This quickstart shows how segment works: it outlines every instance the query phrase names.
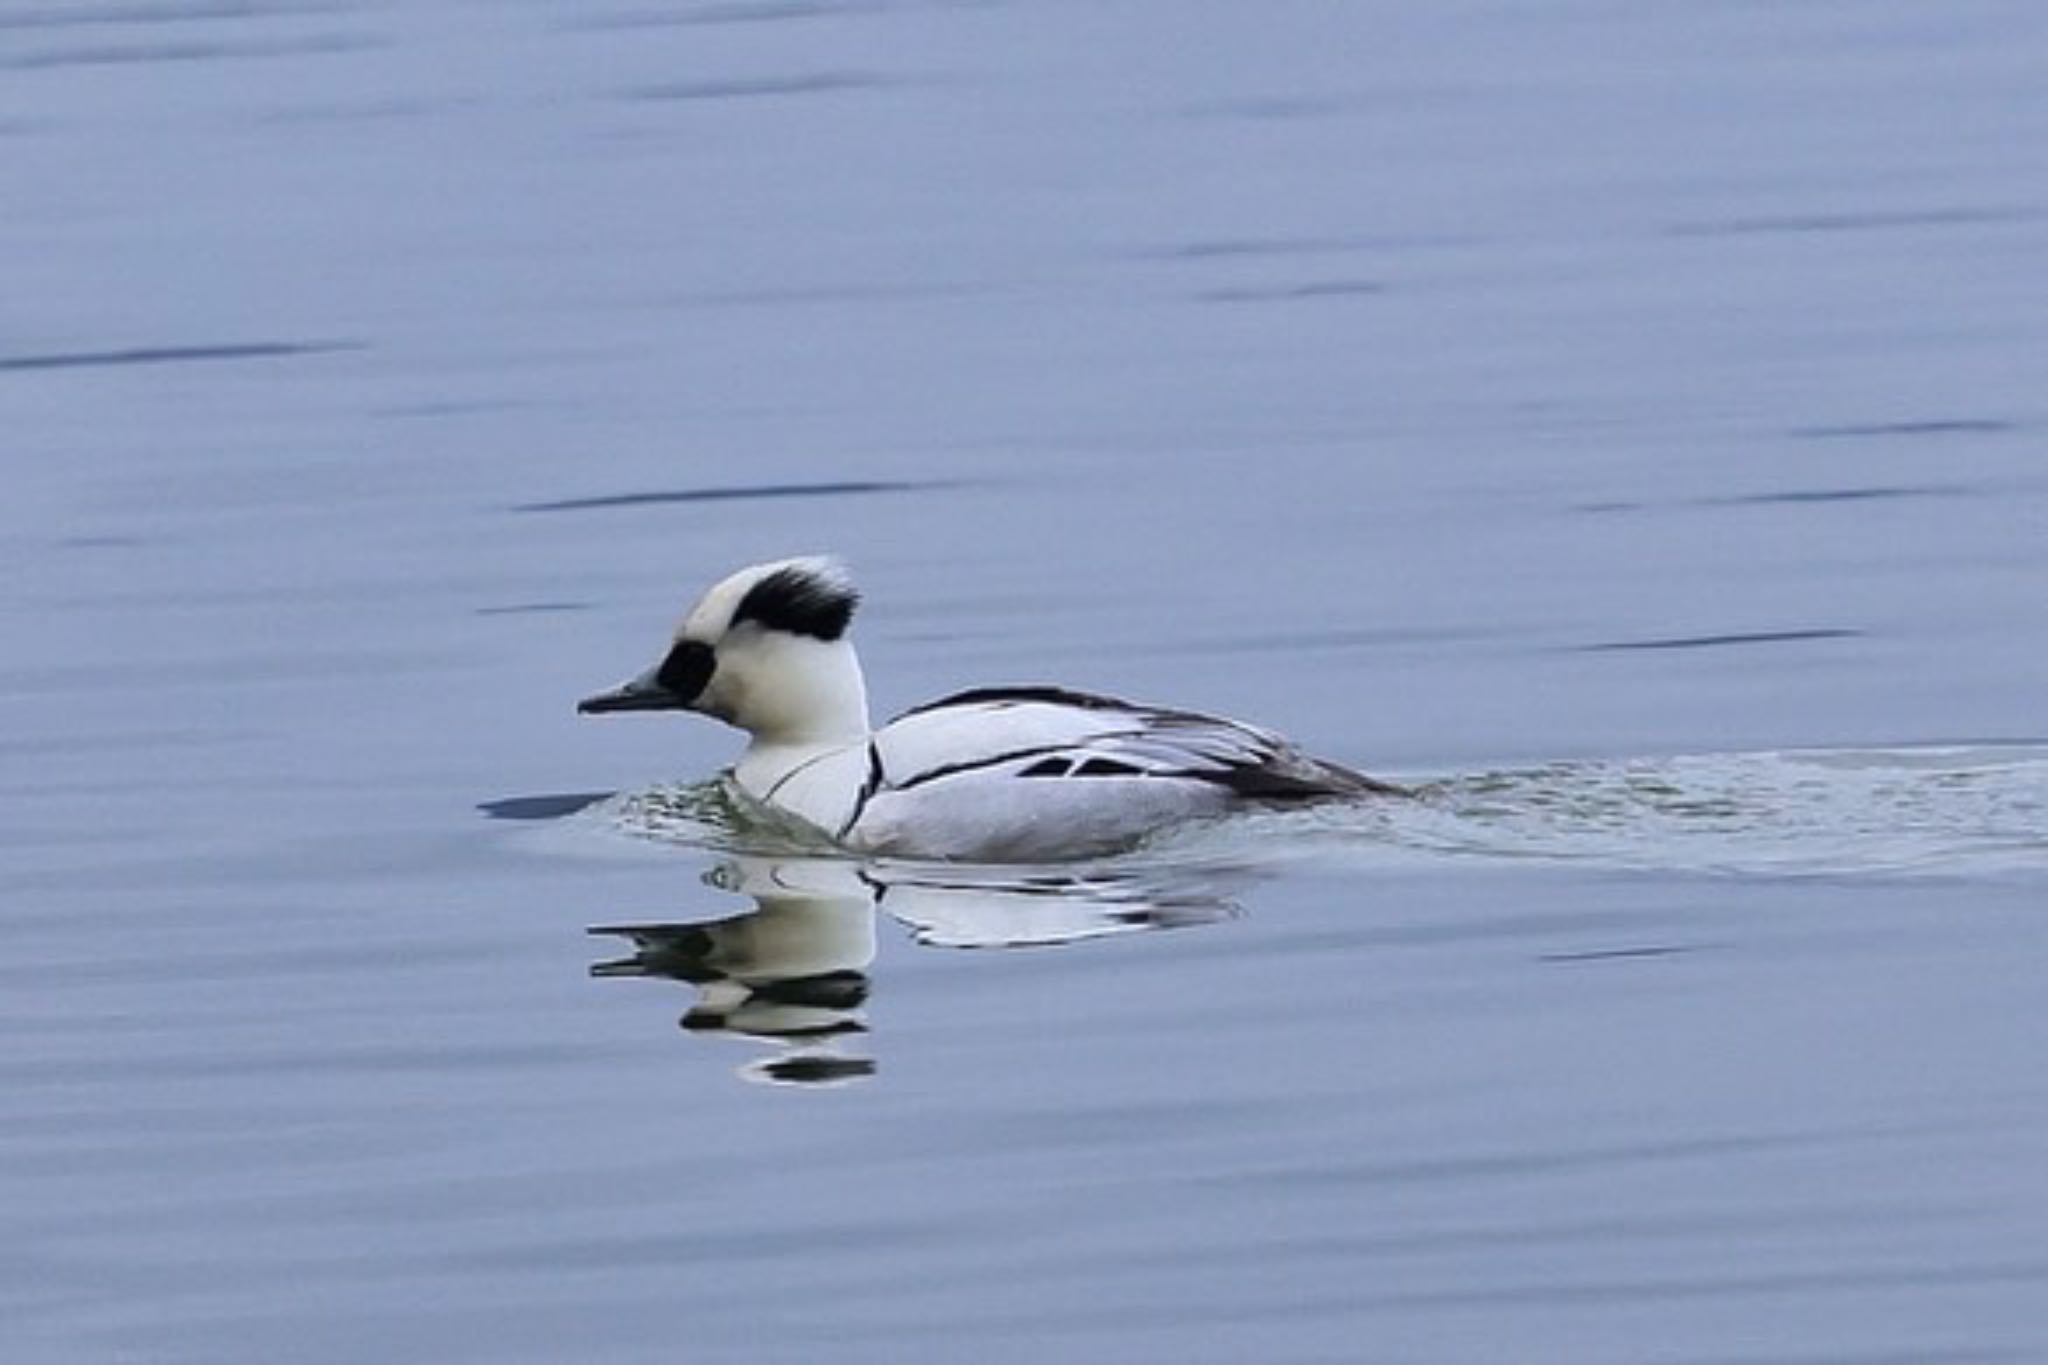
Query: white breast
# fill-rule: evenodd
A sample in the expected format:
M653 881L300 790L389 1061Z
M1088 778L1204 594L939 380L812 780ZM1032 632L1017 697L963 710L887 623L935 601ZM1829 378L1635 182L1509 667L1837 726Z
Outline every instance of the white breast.
M834 837L843 837L858 810L870 761L867 743L831 746L750 749L735 768L734 777L743 791L757 800L792 814Z

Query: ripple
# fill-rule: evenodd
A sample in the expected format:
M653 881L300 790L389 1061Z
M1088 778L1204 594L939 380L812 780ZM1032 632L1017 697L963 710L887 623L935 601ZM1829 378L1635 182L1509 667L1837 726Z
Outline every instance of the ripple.
M882 13L883 5L846 0L743 0L684 8L670 7L596 15L580 15L564 27L583 30L626 30L773 23Z
M2000 207L1959 207L1895 211L1873 210L1733 218L1675 224L1666 233L1674 237L1711 237L1790 233L1823 233L2022 223L2034 221L2040 214L2028 209Z
M78 46L0 57L0 68L27 72L89 66L124 66L167 63L188 63L352 54L386 47L384 40L364 34L335 34L293 39Z
M1925 419L1799 428L1790 434L1802 439L1833 439L1887 437L1914 437L2005 434L2017 429L2016 424L2006 420L1983 418L1931 418Z
M1695 636L1654 638L1638 640L1603 642L1579 647L1584 652L1655 651L1806 642L1859 637L1863 632L1842 628L1796 629L1724 633Z
M1743 506L1756 505L1802 505L1965 496L1972 490L1959 485L1945 484L1912 486L1860 486L1839 488L1783 490L1730 496L1704 500L1711 505Z
M723 775L696 783L667 785L618 794L586 806L577 816L612 833L704 850L747 853L773 857L801 857L845 853L821 831L752 800Z
M576 813L611 796L611 792L579 792L575 793L552 793L500 798L479 803L477 809L490 818L504 820L552 820Z
M223 361L291 357L361 349L361 342L256 342L197 345L146 347L102 351L0 356L0 371L23 371Z
M0 30L105 26L152 26L232 20L248 21L340 13L347 7L338 0L221 0L180 0L176 3L75 3L13 9L0 17Z
M638 87L626 93L633 100L660 102L704 101L789 97L871 90L897 84L891 79L874 73L851 71L826 71L821 72L752 78L708 79Z
M912 491L929 485L898 481L866 480L718 487L621 493L527 503L513 506L510 510L523 513L544 513L608 509L666 504L845 496Z
M479 607L474 609L474 615L485 616L546 614L560 614L588 610L590 606L588 602L565 601L540 601Z
M1510 859L1575 861L1626 869L1758 875L2025 873L2048 869L2048 745L2018 744L1744 752L1564 762L1451 777L1423 787L1421 799L1250 818L1233 842L1291 834L1297 841L1376 860Z
M1338 279L1313 281L1276 286L1219 288L1201 292L1195 296L1199 301L1223 303L1256 303L1367 297L1385 293L1385 285L1369 280Z

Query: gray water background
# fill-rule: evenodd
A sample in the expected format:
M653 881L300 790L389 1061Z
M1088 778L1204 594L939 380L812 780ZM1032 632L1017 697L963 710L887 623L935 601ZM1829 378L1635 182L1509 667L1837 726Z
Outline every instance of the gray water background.
M0 1358L10 1362L873 1360L2025 1361L2048 1358L2045 783L2048 10L2030 3L1545 4L233 3L0 4L0 879ZM1056 681L1251 716L1370 772L1448 783L1449 801L1406 815L1204 832L1176 849L1212 913L1055 947L964 952L884 913L848 1084L754 1084L777 1043L675 1030L692 988L587 975L621 950L587 926L738 916L749 900L702 881L720 859L603 806L560 820L487 820L479 803L665 787L728 763L734 737L702 721L578 721L572 700L648 662L689 596L738 563L815 548L847 555L869 594L858 632L881 711L986 681Z

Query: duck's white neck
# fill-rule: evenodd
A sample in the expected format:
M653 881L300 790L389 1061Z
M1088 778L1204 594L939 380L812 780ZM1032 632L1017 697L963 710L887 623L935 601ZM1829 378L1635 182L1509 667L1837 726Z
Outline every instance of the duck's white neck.
M829 833L838 832L852 816L869 762L865 747L870 734L864 682L854 649L847 641L777 640L778 657L762 661L772 665L750 674L727 718L748 731L751 739L734 770L741 789L794 814Z
M780 635L760 642L726 700L727 720L750 733L747 758L778 751L811 751L865 742L870 731L863 673L851 642L843 639L830 642Z

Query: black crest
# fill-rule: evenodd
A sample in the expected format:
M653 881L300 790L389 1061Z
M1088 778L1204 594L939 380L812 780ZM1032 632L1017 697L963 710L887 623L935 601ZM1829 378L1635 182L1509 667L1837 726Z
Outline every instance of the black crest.
M758 581L745 595L732 615L732 627L751 620L767 628L829 641L838 640L846 631L859 600L858 590L832 572L802 565L790 565L776 570Z

